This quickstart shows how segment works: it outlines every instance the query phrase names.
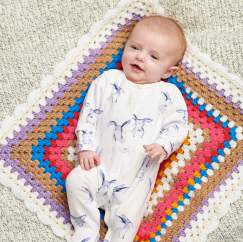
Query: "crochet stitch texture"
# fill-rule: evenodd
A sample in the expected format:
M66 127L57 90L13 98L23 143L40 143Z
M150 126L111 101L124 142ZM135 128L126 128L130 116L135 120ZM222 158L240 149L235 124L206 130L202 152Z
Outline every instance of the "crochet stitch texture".
M17 197L24 199L29 209L38 213L41 219L52 227L55 234L68 239L72 231L65 192L65 178L72 169L77 158L75 152L76 138L74 132L85 95L91 82L105 70L113 68L121 68L120 61L124 44L133 24L145 15L154 13L154 2L140 1L139 3L121 4L121 14L115 16L111 15L109 20L102 25L94 27L88 36L84 37L77 48L71 51L65 60L55 71L53 75L46 78L42 81L40 88L29 95L27 103L17 107L13 116L8 118L2 123L0 141L0 164L1 182L11 187ZM214 216L219 219L222 209L237 198L240 185L242 181L242 114L243 106L241 94L243 89L237 78L227 73L219 66L213 63L190 45L177 75L168 80L179 88L185 98L188 108L190 120L190 132L182 147L165 161L161 166L146 214L135 239L137 241L197 241L204 240L206 235L202 235L201 231L208 231ZM102 237L105 231L103 226L101 232Z

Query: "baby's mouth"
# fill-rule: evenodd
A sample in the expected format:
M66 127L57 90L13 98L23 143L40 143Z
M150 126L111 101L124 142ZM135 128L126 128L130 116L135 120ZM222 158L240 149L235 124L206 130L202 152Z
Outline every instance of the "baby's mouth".
M136 71L143 71L143 70L139 65L135 64L131 64L132 69Z

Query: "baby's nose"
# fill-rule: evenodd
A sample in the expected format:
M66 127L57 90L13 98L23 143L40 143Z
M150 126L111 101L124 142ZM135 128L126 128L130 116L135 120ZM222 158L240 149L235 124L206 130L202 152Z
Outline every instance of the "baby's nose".
M145 59L146 54L145 51L139 51L136 56L137 60L142 61L146 60Z

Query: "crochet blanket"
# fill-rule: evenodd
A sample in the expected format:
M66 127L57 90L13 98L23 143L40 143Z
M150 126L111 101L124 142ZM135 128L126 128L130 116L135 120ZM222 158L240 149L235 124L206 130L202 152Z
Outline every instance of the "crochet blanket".
M120 60L124 44L133 24L144 16L162 12L156 1L121 1L117 9L105 16L103 21L92 27L89 33L82 38L76 48L70 51L63 62L59 64L52 75L43 79L39 88L28 95L28 102L17 106L13 115L5 119L1 124L0 143L0 182L11 188L14 194L25 202L26 207L30 210L37 213L40 220L44 223L50 225L55 234L69 240L72 231L65 192L65 178L72 169L77 158L75 151L76 138L74 132L85 95L91 81L105 70L113 68L120 68ZM231 203L239 198L242 181L242 120L243 104L241 94L243 89L238 78L226 72L223 67L213 62L194 47L190 45L176 76L171 77L168 81L176 85L181 91L187 104L189 113L190 129L189 135L181 148L162 163L150 201L150 205L145 215L138 232L135 241L204 241L208 233L216 228L218 219L223 215ZM101 237L105 231L102 223Z

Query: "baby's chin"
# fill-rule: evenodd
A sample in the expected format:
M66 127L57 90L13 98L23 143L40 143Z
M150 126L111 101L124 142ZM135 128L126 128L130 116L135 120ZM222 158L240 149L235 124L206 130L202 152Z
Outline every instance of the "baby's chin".
M146 81L142 79L136 78L129 76L127 76L127 79L131 82L137 84L146 84L147 82Z
M125 73L127 79L131 82L137 84L148 84L153 83L158 81L147 80L142 78L135 77L132 75L128 75L130 74L126 75Z

